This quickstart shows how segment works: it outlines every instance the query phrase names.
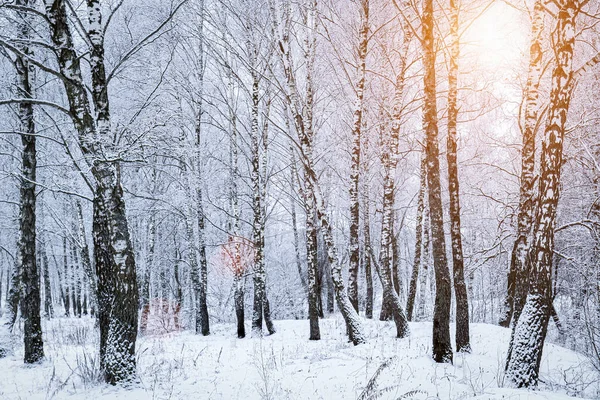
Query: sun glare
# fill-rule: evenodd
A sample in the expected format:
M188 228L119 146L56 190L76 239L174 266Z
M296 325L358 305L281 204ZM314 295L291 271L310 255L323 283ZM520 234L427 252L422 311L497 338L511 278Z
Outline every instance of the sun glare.
M527 43L528 24L526 18L521 12L502 2L495 2L471 24L460 38L464 48L464 55L468 64L473 63L481 67L494 70L505 67L518 65L523 55L523 50Z

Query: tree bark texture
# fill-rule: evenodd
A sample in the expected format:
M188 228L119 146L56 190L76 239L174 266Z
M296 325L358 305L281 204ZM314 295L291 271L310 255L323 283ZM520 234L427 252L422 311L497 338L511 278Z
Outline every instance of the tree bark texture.
M352 153L350 180L350 202L349 263L348 293L350 301L357 312L359 311L358 292L358 277L360 257L359 240L360 208L359 190L360 176L361 132L363 124L363 108L366 74L366 61L369 38L369 0L362 0L360 4L361 26L359 34L358 53L358 78L355 88L356 95L352 129Z
M538 121L538 112L539 86L543 67L542 40L543 18L544 12L541 0L536 0L532 15L531 38L528 73L524 96L524 125L522 135L520 186L519 206L517 220L517 233L512 252L511 262L507 279L507 293L504 305L504 309L499 322L499 326L508 327L518 319L527 295L529 282L529 267L528 256L531 245L531 234L535 211L535 195L534 191L535 177L535 148L536 128Z
M429 201L433 247L433 253L436 287L433 324L433 357L436 362L445 363L452 363L453 356L449 330L451 297L451 285L446 252L440 178L438 131L436 75L435 66L436 59L434 29L434 17L433 0L423 0L422 25L422 37L424 76L424 121L426 137L426 145Z
M529 290L524 307L515 326L507 357L506 376L515 387L536 387L539 379L539 370L552 304L552 268L557 205L559 200L561 169L563 161L563 144L568 111L572 95L573 61L576 21L580 6L579 1L565 0L560 3L560 9L556 18L556 25L553 31L556 54L556 63L552 72L552 83L550 95L550 102L541 153L539 192L539 209L535 227Z

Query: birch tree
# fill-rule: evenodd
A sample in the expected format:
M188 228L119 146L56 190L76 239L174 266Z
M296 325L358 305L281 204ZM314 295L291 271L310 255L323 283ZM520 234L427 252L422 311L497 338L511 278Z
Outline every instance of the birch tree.
M428 194L433 244L433 255L436 285L433 326L433 357L436 362L445 363L452 363L453 356L449 332L451 293L451 285L446 254L446 249L441 192L439 157L436 77L435 64L436 58L434 28L434 9L432 0L423 0L422 21L422 36L421 40L423 51L424 79L424 90L425 94L423 110L426 139L427 172L428 182Z
M544 14L543 6L541 0L536 0L533 7L531 33L531 41L529 53L529 64L526 85L524 92L524 122L522 132L521 164L519 206L517 220L517 233L512 253L511 261L507 280L508 284L503 313L499 322L501 326L508 327L512 321L517 322L527 295L528 287L529 266L527 259L531 245L531 234L535 211L535 195L534 191L535 177L535 156L536 130L538 122L538 112L539 88L543 66L542 37Z
M360 208L359 188L360 180L360 171L361 139L363 124L363 115L366 73L366 61L369 39L369 0L362 0L360 3L360 13L361 19L358 46L357 45L358 61L358 76L355 88L356 96L353 116L352 133L352 159L350 179L350 224L349 249L350 253L349 262L348 294L350 301L357 312L359 311L358 304L358 274L360 257L359 240Z
M284 76L287 86L285 96L299 141L299 149L306 180L305 199L307 206L307 221L309 221L315 213L321 227L328 256L337 303L346 323L347 332L350 340L356 345L366 341L360 319L349 300L344 283L332 233L332 228L328 217L326 213L324 199L320 190L312 158L313 148L312 99L314 95L312 85L307 84L306 103L302 104L297 86L296 72L292 64L291 45L289 35L289 3L284 1L284 16L281 24L275 7L274 0L270 0L270 6L275 34ZM307 20L310 31L316 34L317 24L317 0L310 0L308 4L308 11ZM309 47L309 51L314 52L315 39L312 39L313 47ZM309 273L309 291L312 285L310 271ZM310 74L306 79L310 82Z
M563 145L568 112L572 96L573 58L577 17L581 10L582 2L575 0L562 0L557 3L558 9L553 36L556 60L553 69L548 115L543 137L540 163L539 206L535 227L531 269L529 277L529 289L523 309L515 325L507 358L506 375L510 383L517 387L534 387L538 384L541 359L548 326L552 301L552 268L557 205L559 201L561 169L563 162Z
M36 256L36 173L37 164L36 145L36 130L33 103L23 102L18 104L19 130L23 147L20 192L20 210L19 217L20 225L19 254L18 259L20 263L22 294L20 300L20 305L24 322L24 362L29 364L40 362L44 356L41 322L41 307L40 276ZM26 43L32 39L32 23L33 19L29 13L17 11L17 30L20 41L19 51L16 55L15 63L18 77L18 97L25 99L32 99L36 96L34 92L35 82L35 67L28 60L33 55L33 51ZM27 0L19 0L14 3L18 6L29 7L35 6L35 2Z
M457 352L471 352L469 329L469 306L464 275L464 264L461 226L458 161L457 156L457 126L459 109L457 105L458 89L458 74L459 70L458 63L460 53L459 32L459 0L450 0L450 50L448 80L448 122L447 153L450 208L450 226L453 272L453 277L456 305L456 328L455 339Z

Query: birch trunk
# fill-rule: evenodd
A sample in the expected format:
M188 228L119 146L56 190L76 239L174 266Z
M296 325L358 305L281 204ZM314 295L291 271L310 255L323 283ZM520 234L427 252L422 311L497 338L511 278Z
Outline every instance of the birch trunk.
M99 2L95 0L88 1L89 38L91 43L90 60L92 96L96 117L92 117L91 106L82 76L79 56L75 52L64 0L56 0L46 3L46 14L50 23L50 31L54 45L61 49L56 53L61 74L70 78L63 81L73 122L78 133L79 145L91 169L95 182L93 228L95 266L98 279L98 316L100 328L100 363L106 382L113 384L135 380L135 344L137 336L138 310L138 294L135 263L127 222L118 162L111 160L113 149L107 142L111 139L110 115L104 59L104 33Z
M251 72L253 81L252 88L251 133L251 157L252 205L254 217L253 224L254 268L254 295L252 329L255 335L262 336L263 317L264 317L270 334L274 333L274 328L270 318L269 311L266 299L266 293L264 249L265 241L264 236L265 226L264 203L266 176L261 177L261 155L259 143L259 107L260 103L259 80L258 72L254 69L256 65L256 49L252 48L253 68ZM267 144L264 142L265 138L263 132L263 146Z
M499 324L504 327L508 327L518 320L528 292L529 263L527 259L531 245L531 233L535 211L535 196L534 191L535 175L535 148L536 126L538 122L538 103L539 95L538 90L543 68L542 42L541 33L542 35L544 11L541 0L535 0L532 17L531 38L528 73L525 91L525 100L524 109L525 117L522 135L523 144L521 154L520 192L517 222L517 233L512 252L511 262L507 280L507 294L504 304L504 308Z
M407 317L408 321L413 321L413 313L417 289L417 285L419 276L419 270L421 265L421 261L423 242L423 217L425 205L425 193L427 189L426 185L427 173L426 169L427 167L425 154L422 156L420 170L420 183L417 206L416 229L415 250L412 270L407 303Z
M436 76L435 65L436 59L434 29L434 12L432 0L424 0L422 18L422 37L424 76L424 88L425 94L423 111L427 148L427 154L429 201L433 246L433 252L436 287L433 324L433 357L436 362L445 363L452 363L453 356L449 330L451 297L451 285L446 254L446 247L444 231L443 210L441 192L439 158Z
M66 317L69 317L70 313L71 304L70 299L70 287L71 285L69 277L69 273L68 254L67 240L66 235L63 239L63 272L64 294L63 299L65 314Z
M294 242L294 246L296 265L298 271L300 282L306 294L308 294L308 285L306 277L302 270L302 265L300 253L299 236L297 225L296 202L294 195L294 190L297 186L301 190L296 183L297 177L296 159L294 149L290 148L290 155L291 160L290 169L290 174L291 172L290 181L292 190L290 192L290 205ZM286 118L286 125L290 125L288 123ZM288 132L290 131L288 126Z
M363 175L363 184L362 195L363 205L362 203L364 245L363 258L365 278L366 293L365 304L365 317L372 320L373 316L374 289L373 286L373 275L371 265L371 256L367 249L371 242L370 231L370 210L369 187L366 179L368 167L365 157L362 157ZM367 136L363 134L364 138L363 146L364 154L368 154L369 141Z
M199 92L197 102L198 111L197 116L195 144L196 180L195 184L196 190L198 235L199 277L199 290L197 302L198 306L200 331L204 337L210 334L210 324L207 303L207 295L208 275L206 251L205 228L205 218L203 200L202 177L201 137L202 129L202 117L204 113L204 72L205 68L204 53L204 19L205 5L204 0L200 0L199 4L200 10L199 35L199 64L196 72L198 76L199 86L198 88Z
M141 283L140 298L141 307L140 330L142 334L146 333L150 311L150 288L151 272L153 268L155 245L156 231L156 227L154 214L154 210L151 209L148 224L146 257L145 258L145 267ZM151 178L154 186L156 177L156 172L154 168L151 173Z
M458 61L460 53L459 36L459 0L450 0L450 61L448 91L448 126L447 149L448 176L450 205L449 209L453 272L453 280L456 304L456 324L455 339L457 352L471 352L469 329L469 307L468 298L464 275L464 263L461 230L459 183L457 152L457 134L458 108L457 104L458 88Z
M350 301L357 312L359 311L358 300L358 276L360 256L359 247L359 237L360 209L359 192L360 170L361 138L363 122L363 108L366 74L366 61L369 37L369 0L362 0L360 4L361 26L359 34L358 53L358 80L355 87L356 95L352 129L352 138L353 142L352 153L352 159L350 179L350 226L349 249L350 253L349 262L348 294Z
M49 320L54 317L53 299L52 294L50 278L49 266L49 262L47 252L45 235L42 234L40 238L39 249L39 258L41 263L40 270L42 272L43 276L42 276L44 288L44 317ZM40 213L40 220L42 220ZM1 299L1 292L0 297ZM0 279L1 282L1 276Z
M399 143L404 93L408 51L412 36L407 20L402 23L403 39L400 51L400 64L398 68L399 72L396 78L392 115L392 123L389 132L384 139L385 150L381 157L384 169L383 186L383 194L381 240L379 259L381 266L378 270L383 289L382 317L386 309L393 315L397 329L397 337L402 338L409 334L407 321L404 312L394 288L394 278L392 273L393 269L393 258L392 249L394 237L393 226L395 212L394 208L395 176L399 155Z
M90 297L89 301L90 305L91 315L95 315L95 311L97 307L97 279L92 267L90 256L83 216L83 212L81 202L77 200L76 204L77 208L78 228L78 233L83 266L85 275L87 276L88 283L90 290Z
M232 212L232 224L233 236L236 240L239 238L240 224L240 211L238 201L237 177L239 176L238 158L237 127L236 116L233 110L230 108L230 122L231 126L230 143L231 164L230 175L230 197ZM236 244L234 257L235 259L234 266L238 266L234 270L234 302L237 324L237 332L238 338L244 338L246 334L244 321L245 317L244 296L244 271L241 267L239 244ZM230 86L232 81L230 76Z
M274 30L278 36L278 45L288 90L286 97L287 103L290 108L296 131L300 140L300 148L306 181L305 198L307 205L307 237L310 222L316 209L318 219L322 229L328 255L337 303L346 323L346 330L351 341L356 345L366 341L360 319L349 300L345 289L340 264L339 266L328 217L325 213L324 202L319 190L317 177L314 170L312 157L313 127L312 122L313 90L311 82L312 66L308 66L307 84L306 105L302 106L298 92L290 50L289 33L289 14L284 26L280 27L278 22L274 17L273 24ZM316 10L317 6L316 0L311 0L308 11L308 25L312 36L306 51L309 56L307 60L314 60L317 28ZM273 17L277 15L272 1L269 2ZM310 279L311 272L309 271L309 288L312 283ZM307 242L311 241L309 236ZM286 10L284 14L288 14Z
M579 1L571 0L564 0L560 4L553 36L556 52L556 64L553 69L548 116L542 143L539 191L539 209L535 227L529 290L524 307L515 326L507 358L506 375L511 384L517 387L536 387L539 379L539 370L552 304L552 270L556 213L560 190L561 167L563 162L563 145L566 123L572 92L573 66L573 55L575 42L576 22L580 7Z
M33 104L29 103L19 103L18 108L18 115L20 124L21 140L23 146L20 191L20 211L19 218L20 224L19 255L21 275L22 293L20 300L21 313L24 323L23 329L24 339L24 362L29 364L39 362L44 358L44 354L40 314L41 308L40 279L36 256L36 172L37 164L35 128ZM34 68L25 57L17 54L15 62L18 78L18 88L19 94L22 98L33 99L35 72ZM31 18L27 12L18 12L17 30L19 38L25 43L32 38ZM15 5L25 7L34 6L34 1L26 0L17 0ZM24 54L33 55L27 45L23 44L19 48Z

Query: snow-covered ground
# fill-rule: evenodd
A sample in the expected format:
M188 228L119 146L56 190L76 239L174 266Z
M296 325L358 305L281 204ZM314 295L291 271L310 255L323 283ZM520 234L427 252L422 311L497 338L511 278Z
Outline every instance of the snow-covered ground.
M209 337L198 336L186 331L141 337L138 342L138 366L140 383L130 388L115 388L98 382L97 358L95 354L97 336L91 319L57 319L45 324L45 347L47 359L42 365L28 367L23 365L21 349L15 355L0 360L0 399L121 399L125 400L168 399L357 399L371 380L376 386L365 398L399 399L567 399L571 395L592 399L600 399L598 376L591 370L583 356L552 344L546 344L541 370L542 385L537 392L502 388L504 359L510 331L496 326L483 324L471 324L473 354L455 356L454 365L438 365L430 359L431 323L411 323L411 337L400 340L394 338L395 329L392 322L365 321L369 342L356 348L347 342L342 319L337 316L321 321L321 341L308 341L308 321L276 321L277 334L261 338L236 339L234 324L215 324ZM379 368L378 379L371 379Z

